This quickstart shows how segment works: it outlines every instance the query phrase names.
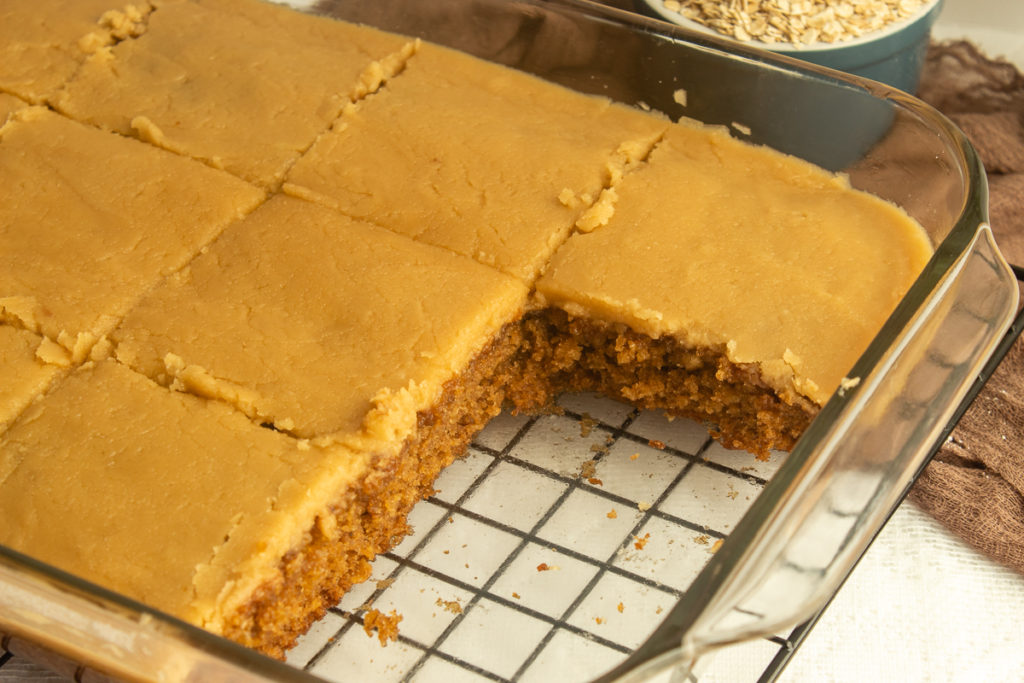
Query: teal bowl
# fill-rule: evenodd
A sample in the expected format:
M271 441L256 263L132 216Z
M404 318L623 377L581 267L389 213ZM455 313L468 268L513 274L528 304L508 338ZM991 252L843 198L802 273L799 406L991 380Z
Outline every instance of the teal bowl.
M912 16L851 40L832 43L813 43L797 47L789 43L767 43L756 40L737 42L746 46L764 49L772 52L881 82L912 94L916 92L926 53L932 27L941 10L943 0L931 0ZM662 0L635 0L637 9L650 16L654 16L691 30L726 39L731 38L664 7Z

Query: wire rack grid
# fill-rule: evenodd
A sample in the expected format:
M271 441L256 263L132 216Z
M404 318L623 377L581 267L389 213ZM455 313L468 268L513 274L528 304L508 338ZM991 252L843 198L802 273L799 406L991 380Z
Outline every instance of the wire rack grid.
M563 414L528 417L503 414L480 433L466 456L440 475L434 495L414 508L409 518L415 533L374 562L373 577L354 589L301 639L287 661L327 680L424 681L589 680L614 666L643 642L687 588L778 467L782 453L761 462L748 453L726 450L710 439L705 427L687 420L673 420L592 395L566 395L559 400ZM745 657L755 681L790 642L778 637L751 644ZM379 633L363 624L371 611L397 626L396 638L380 643Z

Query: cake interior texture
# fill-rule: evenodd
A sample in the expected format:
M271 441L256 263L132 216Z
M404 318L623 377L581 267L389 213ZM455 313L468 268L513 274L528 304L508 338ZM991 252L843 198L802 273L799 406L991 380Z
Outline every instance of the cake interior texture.
M0 512L0 543L279 659L352 586L370 576L370 562L410 532L406 515L485 424L502 410L549 411L562 391L593 391L635 406L702 421L724 445L760 455L792 448L932 255L925 232L901 211L800 160L736 140L725 130L667 118L570 90L448 49L254 0L161 0L127 5L117 0L8 0L0 10ZM185 540L174 536L179 528L199 529Z

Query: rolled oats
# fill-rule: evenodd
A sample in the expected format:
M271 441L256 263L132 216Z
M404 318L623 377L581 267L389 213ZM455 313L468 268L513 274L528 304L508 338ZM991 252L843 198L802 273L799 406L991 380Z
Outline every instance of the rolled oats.
M742 41L759 40L766 43L789 43L800 48L815 42L834 43L853 39L897 21L911 17L927 4L927 0L663 0L664 7L726 35Z

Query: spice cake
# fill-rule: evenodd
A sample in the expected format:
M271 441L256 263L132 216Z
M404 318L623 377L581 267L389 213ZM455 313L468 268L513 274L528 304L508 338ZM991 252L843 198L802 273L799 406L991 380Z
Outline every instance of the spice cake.
M368 562L407 532L406 513L481 427L503 407L547 409L561 390L587 389L711 423L725 444L758 452L791 445L855 360L930 254L921 230L900 211L849 188L842 179L780 154L734 141L722 130L678 123L568 90L435 46L247 0L158 0L136 6L90 1L63 13L55 0L11 0L0 13L0 68L0 90L60 111L4 99L0 151L0 542L276 657L370 568Z
M273 584L283 556L300 544L324 506L326 495L343 489L361 474L366 462L340 449L322 450L255 424L228 406L165 389L114 361L88 362L36 402L0 438L0 542L175 615L220 633L239 618L236 613L251 602L253 591Z

